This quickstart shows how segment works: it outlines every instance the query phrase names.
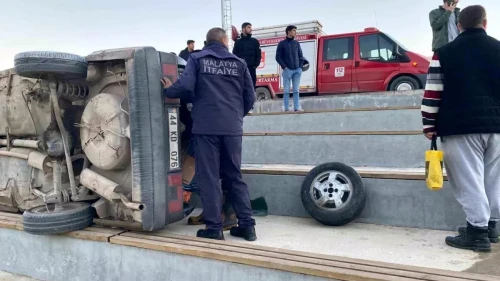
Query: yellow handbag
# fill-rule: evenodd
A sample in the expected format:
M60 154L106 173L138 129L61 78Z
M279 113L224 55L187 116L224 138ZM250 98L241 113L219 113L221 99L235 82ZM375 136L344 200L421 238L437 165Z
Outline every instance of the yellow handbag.
M425 170L427 187L431 190L440 190L443 186L444 179L443 172L443 163L444 155L443 151L437 150L437 137L438 136L434 135L431 142L431 146L430 150L426 151L425 156L426 166Z

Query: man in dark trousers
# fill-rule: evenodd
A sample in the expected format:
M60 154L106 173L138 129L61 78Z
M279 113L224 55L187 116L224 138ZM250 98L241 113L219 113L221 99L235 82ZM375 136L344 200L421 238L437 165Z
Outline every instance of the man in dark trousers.
M430 65L426 88L422 104L423 127L425 135L431 140L435 134L441 138L447 175L456 199L462 206L466 214L467 226L459 229L459 237L446 237L446 243L453 247L488 252L492 250L490 242L499 243L499 236L496 226L500 218L500 42L486 34L485 30L487 25L486 12L481 5L466 7L459 16L459 27L461 34L452 42L437 50L434 55Z
M187 43L187 47L183 50L180 52L179 57L183 58L186 61L188 61L189 58L191 53L194 51L195 45L195 41L193 40L188 40Z
M163 94L169 98L179 98L188 96L193 102L192 114L193 122L193 133L196 146L195 149L196 173L199 191L203 206L204 218L207 228L197 231L197 237L224 240L222 229L223 225L221 216L222 206L222 190L220 184L220 180L226 181L228 189L228 199L232 203L238 219L238 226L231 229L230 235L252 241L257 240L247 184L242 180L241 167L242 139L243 131L243 119L251 109L255 101L255 91L245 61L231 54L227 49L228 39L225 31L220 28L213 28L207 34L207 45L200 51L193 52L183 73L173 85L167 78L161 79L165 89Z
M242 29L241 38L236 41L233 48L233 54L240 58L244 59L248 67L253 82L254 88L256 84L256 68L260 65L261 57L261 53L260 44L258 40L252 37L252 26L249 22L242 23Z

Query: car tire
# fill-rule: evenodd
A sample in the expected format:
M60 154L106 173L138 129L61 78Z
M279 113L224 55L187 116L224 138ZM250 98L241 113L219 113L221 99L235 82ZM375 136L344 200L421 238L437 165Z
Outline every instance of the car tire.
M420 86L418 82L415 78L408 76L402 76L393 80L390 85L389 90L392 91L401 91L416 90L420 88Z
M301 190L301 197L303 205L307 212L316 220L324 225L335 226L340 226L351 222L359 216L364 208L366 200L366 191L361 176L351 167L341 163L332 162L319 165L312 169L304 179ZM329 178L335 174L335 178L331 180Z
M270 90L264 87L258 87L256 90L256 99L259 100L267 100L271 99L271 95Z
M14 59L15 71L18 75L29 78L40 79L72 80L83 79L87 77L88 64L85 58L77 55L57 52L47 52L40 51L36 52L25 52L17 54Z
M36 235L49 235L60 234L83 229L92 225L95 214L95 212L90 204L81 202L72 202L61 205L63 206L63 210L54 211L54 204L50 204L34 208L23 213L23 228L25 232ZM49 212L47 211L47 207L49 208Z

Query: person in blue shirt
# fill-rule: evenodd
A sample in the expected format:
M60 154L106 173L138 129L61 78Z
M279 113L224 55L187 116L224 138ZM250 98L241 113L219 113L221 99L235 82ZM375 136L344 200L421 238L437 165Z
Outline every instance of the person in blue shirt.
M286 39L280 42L278 45L276 53L276 60L282 69L282 73L284 92L283 99L284 97L284 110L288 112L289 110L289 103L290 81L293 85L293 93L294 111L301 111L299 96L299 90L302 71L302 67L307 64L307 60L303 56L302 50L299 42L295 40L297 27L292 25L291 25L286 28Z
M241 161L243 126L243 119L250 111L256 99L253 83L245 62L228 51L228 38L226 32L220 28L212 28L207 34L207 45L200 51L192 52L184 71L177 81L173 85L167 78L163 78L164 95L169 98L187 98L193 102L192 114L193 122L192 132L195 143L195 150L196 174L199 192L202 202L206 229L202 229L197 232L197 237L220 240L224 240L222 229L223 225L221 216L222 206L222 190L220 184L220 179L227 184L228 192L228 200L232 203L238 219L238 226L231 229L230 235L252 241L256 240L255 223L253 217L247 184L242 180L241 167Z

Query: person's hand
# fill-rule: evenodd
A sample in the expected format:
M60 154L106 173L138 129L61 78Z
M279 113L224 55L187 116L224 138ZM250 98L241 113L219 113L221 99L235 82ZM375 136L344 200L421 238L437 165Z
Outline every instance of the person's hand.
M164 88L165 89L170 88L168 87L172 86L172 83L169 78L165 77L164 76L161 80L162 84Z
M426 138L429 138L427 139L432 140L433 136L436 135L436 132L432 132L424 134Z
M451 6L450 4L449 6L448 2L445 2L443 8L446 10L453 12L455 11L457 4L456 2L452 2Z

